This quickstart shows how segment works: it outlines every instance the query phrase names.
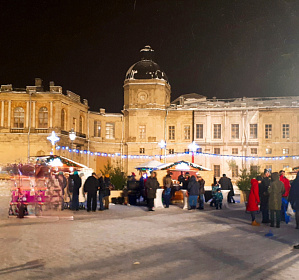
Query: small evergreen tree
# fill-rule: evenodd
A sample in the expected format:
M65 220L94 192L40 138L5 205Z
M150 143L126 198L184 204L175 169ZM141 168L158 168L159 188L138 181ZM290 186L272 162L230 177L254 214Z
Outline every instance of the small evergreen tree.
M259 171L259 167L257 168L252 167L254 166L250 166L249 172L246 168L240 170L241 172L241 173L238 180L237 180L236 184L241 191L243 191L250 190L251 186L251 179L255 178L259 175L260 175Z
M104 165L104 169L102 170L101 171L104 177L105 174L109 174L111 183L115 188L117 190L122 190L124 185L126 185L126 177L124 173L125 172L122 172L120 167L117 163L117 166L115 167L112 166L110 162L108 162L107 165Z

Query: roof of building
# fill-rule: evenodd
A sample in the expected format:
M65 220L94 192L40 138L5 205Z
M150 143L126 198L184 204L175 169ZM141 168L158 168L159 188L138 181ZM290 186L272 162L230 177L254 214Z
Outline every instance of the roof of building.
M130 67L126 74L125 80L143 79L160 79L165 80L168 84L168 79L166 75L157 63L153 61L153 54L154 50L149 46L145 46L144 48L140 50L140 51L142 55L141 60Z
M210 110L223 108L221 109L251 108L267 108L290 107L299 107L299 96L268 97L248 97L238 98L218 99L214 96L212 99L208 99L204 96L196 93L182 95L170 103L174 107L185 109L206 109Z

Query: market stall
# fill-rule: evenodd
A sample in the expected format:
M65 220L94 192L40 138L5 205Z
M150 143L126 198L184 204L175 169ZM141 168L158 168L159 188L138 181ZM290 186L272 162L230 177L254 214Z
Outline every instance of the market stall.
M66 182L67 184L67 176L75 171L79 171L80 173L84 173L82 185L84 183L84 179L91 174L92 170L81 164L71 161L66 158L51 155L37 158L31 158L31 163L25 164L11 164L9 172L10 176L11 194L11 199L9 211L9 215L16 215L20 217L29 214L41 215L43 211L52 209L57 210L64 208L64 202L68 202L66 198L67 191L61 188L58 178L59 172L64 174Z
M185 175L186 172L188 172L190 176L195 175L199 173L205 181L205 186L211 186L213 182L214 175L212 170L197 164L182 160L177 162L167 163L159 165L156 169L157 175L158 180L161 186L163 186L163 177L166 176L167 172L172 172L171 178L172 177L174 187L176 190L172 199L173 202L179 202L184 201L184 191L181 190L181 186L179 184L178 177L181 175Z

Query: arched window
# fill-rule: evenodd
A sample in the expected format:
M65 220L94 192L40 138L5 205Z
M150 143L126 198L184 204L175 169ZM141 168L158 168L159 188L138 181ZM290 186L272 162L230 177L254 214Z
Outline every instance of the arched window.
M66 114L64 109L62 109L61 112L61 128L62 130L66 130L66 126L65 128L66 122Z
M48 109L46 107L42 107L39 109L38 118L38 127L41 128L48 128Z
M79 123L79 133L83 133L83 118L84 117L80 116Z
M16 107L14 110L13 119L14 117L13 125L14 123L14 128L24 128L24 109L21 107Z

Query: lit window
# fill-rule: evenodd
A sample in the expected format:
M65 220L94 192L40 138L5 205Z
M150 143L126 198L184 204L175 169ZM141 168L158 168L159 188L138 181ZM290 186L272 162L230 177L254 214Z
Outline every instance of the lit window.
M289 134L290 126L289 124L282 124L282 138L289 138L290 136Z
M239 124L232 124L231 127L231 135L232 139L239 139Z
M101 121L99 121L95 120L94 123L94 137L101 137Z
M203 124L196 124L196 138L199 139L203 139Z
M139 128L139 135L140 139L146 139L146 126L144 125L140 125Z
M289 154L289 148L283 148L283 154Z
M190 140L191 136L191 132L190 125L186 125L188 126L184 126L184 139L186 140Z
M21 107L16 107L14 110L14 128L24 128L24 109Z
M220 165L214 165L214 177L220 177Z
M140 148L140 154L145 154L145 148Z
M106 139L114 139L115 137L115 127L114 123L106 123Z
M79 133L83 133L83 122L84 124L83 116L80 116L79 121Z
M38 128L48 128L48 109L46 107L42 107L39 109L38 116Z
M214 131L213 136L214 134L214 139L221 139L221 124L214 124Z
M239 166L236 165L232 166L232 177L238 177L238 167Z
M266 154L272 154L272 148L266 148Z
M257 139L257 124L250 124L250 139Z
M259 167L256 165L251 165L250 168L251 172L255 173L259 173Z
M175 126L169 126L169 140L175 140Z
M272 137L272 124L266 124L265 127L265 138L267 139L271 139Z
M238 148L232 148L232 154L238 154Z
M214 148L214 154L220 154L220 148Z

